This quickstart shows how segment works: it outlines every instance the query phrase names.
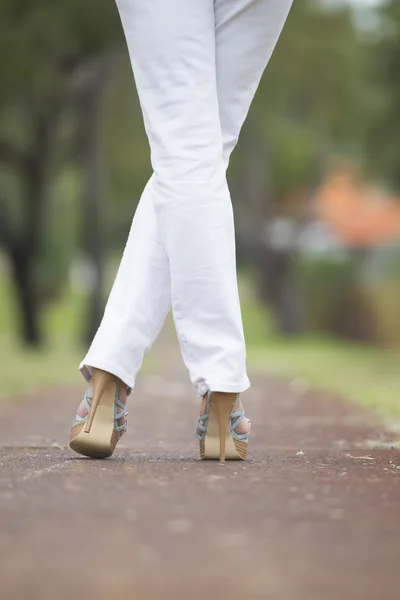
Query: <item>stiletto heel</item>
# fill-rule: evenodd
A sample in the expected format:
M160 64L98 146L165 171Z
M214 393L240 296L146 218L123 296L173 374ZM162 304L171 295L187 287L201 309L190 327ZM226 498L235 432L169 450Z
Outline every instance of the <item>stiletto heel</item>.
M93 458L106 458L112 455L122 434L126 430L127 426L125 405L119 400L120 382L114 375L98 369L93 369L92 375L93 381L93 395L86 393L84 400L88 415L84 417L76 416L76 421L71 430L70 441L70 448L80 454ZM126 419L123 424L119 425L120 419Z
M200 455L202 459L211 460L219 460L222 464L227 460L244 460L247 455L249 434L238 434L236 430L241 420L244 416L243 408L236 412L232 412L238 397L238 394L233 394L217 392L208 392L207 396L206 413L199 416L195 434L200 444Z
M227 435L229 435L230 416L237 397L236 394L230 394L214 393L211 398L209 406L214 408L218 421L220 445L219 454L219 459L221 463L225 463L226 453L226 449Z
M90 433L93 422L100 399L106 387L116 381L115 377L109 373L96 369L92 369L93 389L93 394L91 402L90 410L87 418L84 430L85 433Z

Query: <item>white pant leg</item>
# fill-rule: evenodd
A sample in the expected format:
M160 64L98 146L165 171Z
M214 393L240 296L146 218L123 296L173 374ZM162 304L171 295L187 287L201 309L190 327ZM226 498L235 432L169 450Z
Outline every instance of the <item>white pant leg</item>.
M151 149L154 174L153 200L162 239L170 264L172 308L184 360L189 369L192 381L201 395L209 388L229 392L241 392L249 386L245 366L245 349L236 278L233 215L222 156L222 140L216 84L214 0L171 0L167 3L163 0L119 0L119 7L125 31Z
M144 355L150 348L160 330L171 305L170 282L168 260L159 238L157 222L152 200L152 178L147 185L137 208L119 269L107 305L103 319L90 348L79 368L87 380L91 377L91 366L113 373L133 389L136 376L141 366Z
M238 140L239 134L264 71L270 59L294 0L215 0L216 56L218 97L220 108L220 117L224 148L224 162L228 165L230 156Z
M143 354L152 344L161 327L169 307L169 277L168 262L160 241L157 221L151 217L151 194L144 193L135 217L136 227L132 228L118 276L109 302L113 310L108 306L100 329L86 358L82 364L98 366L121 376L131 387L142 360ZM265 0L240 0L233 3L228 0L217 0L215 7L217 72L217 88L224 146L224 160L227 164L261 75L269 58L284 23L291 1ZM127 285L123 284L126 263L130 271L137 251L139 250L143 267L150 276L145 280L153 289L160 290L160 294L146 293L145 287L141 286L142 295L135 294L135 284ZM128 315L125 330L131 332L130 338L122 335L117 348L112 345L108 357L104 357L105 342L118 322L118 311L126 312L126 307L135 305L135 310L131 311L131 324ZM135 244L134 233L139 228L147 237L146 243ZM146 307L151 315L151 328L146 320L142 305ZM142 333L136 343L130 343L135 336L135 331ZM235 39L240 40L240 47L235 43ZM122 377L120 364L124 365ZM249 31L253 31L254 35L248 35Z

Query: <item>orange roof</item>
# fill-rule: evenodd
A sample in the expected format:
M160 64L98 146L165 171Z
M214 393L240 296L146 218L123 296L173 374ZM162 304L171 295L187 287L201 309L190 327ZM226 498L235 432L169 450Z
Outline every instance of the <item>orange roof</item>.
M387 243L400 235L400 198L385 196L381 193L377 193L374 189L358 182L352 173L348 171L337 171L326 181L317 194L316 198L317 210L322 219L326 221L344 244L351 246L372 246Z

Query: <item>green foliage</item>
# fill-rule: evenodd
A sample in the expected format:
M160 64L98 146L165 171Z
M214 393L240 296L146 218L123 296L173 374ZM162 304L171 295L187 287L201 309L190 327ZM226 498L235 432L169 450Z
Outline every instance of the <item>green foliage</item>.
M33 3L23 0L2 0L0 8L0 46L1 56L7 56L8 60L0 60L0 101L11 101L24 95L24 99L41 103L53 94L55 89L64 82L64 78L83 59L96 56L112 44L121 39L120 27L114 4L105 0L87 0L83 11L82 3L75 0L54 3L49 0L38 0Z
M81 301L78 297L66 296L56 303L51 305L48 311L44 315L44 324L48 337L48 344L39 352L26 349L17 340L15 334L18 316L15 307L15 297L12 289L8 282L3 277L0 281L0 354L2 358L0 365L0 379L2 383L0 397L25 393L47 386L69 383L78 382L77 364L82 353L78 347L76 342L82 311Z
M46 345L39 350L32 351L21 345L15 336L18 315L15 309L15 298L9 281L0 275L0 379L1 383L0 398L30 393L44 388L65 385L76 385L83 382L78 370L78 366L86 350L79 345L80 334L85 313L86 303L85 297L74 292L70 289L64 288L57 298L48 303L42 315L43 324L46 334ZM143 370L151 372L158 367L157 361L152 357L146 357ZM110 286L116 270L113 265L107 285Z
M271 142L272 151L269 157L269 166L274 193L278 198L282 197L296 189L307 189L311 182L311 171L313 164L315 153L315 141L308 130L287 121L273 123L269 131L269 138Z
M121 250L127 238L133 215L145 185L151 173L150 154L147 140L144 129L140 107L133 80L131 68L127 56L125 62L108 95L104 108L104 115L102 131L102 143L109 174L109 179L108 183L111 197L104 207L106 213L107 231L107 241L111 250Z
M371 63L370 73L373 90L369 98L370 117L367 129L367 137L371 158L371 166L375 175L381 177L390 183L396 191L400 191L400 29L400 3L396 0L386 0L382 5L379 11L380 22L377 34L370 45L369 55Z
M369 299L365 289L365 285L360 279L361 264L358 256L346 255L338 257L332 255L319 258L304 258L298 261L298 268L297 275L302 292L306 314L307 330L316 333L328 333L336 336L364 342L372 342L378 340L377 326Z
M400 321L399 317L400 295L400 276L387 278L377 286L370 287L366 292L370 301L372 311L374 320L377 324L380 339L388 346L395 347L399 347L400 343Z
M294 4L283 34L267 72L264 89L268 91L268 104L285 113L299 124L327 132L335 143L347 140L357 132L363 104L363 48L359 41L351 10L342 6L327 7L315 0L303 0Z
M0 97L0 243L9 256L15 278L25 338L30 344L38 344L42 336L38 324L41 300L59 288L66 274L71 251L68 237L74 237L67 227L58 226L52 210L56 205L59 218L64 211L65 223L72 223L71 213L51 196L67 170L71 172L71 157L76 158L85 146L82 140L80 122L90 94L100 96L98 79L123 40L122 32L115 4L106 0L88 0L83 10L81 2L74 0L58 3L42 0L32 3L21 0L4 0L0 6ZM70 195L71 208L76 210L75 197Z
M295 189L312 190L320 181L333 155L344 153L361 157L366 110L367 84L365 65L368 59L351 10L343 6L328 6L316 0L302 0L294 3L285 27L258 91L244 131L260 147L259 158L264 161L264 170L268 172L268 191L265 195L265 201L277 203ZM237 149L240 157L247 151L243 144ZM261 127L261 133L258 142L256 133ZM240 158L233 165L237 165L244 159ZM264 157L262 150L265 146L267 150Z
M71 260L80 249L82 234L79 213L84 174L76 150L76 130L80 127L74 97L76 87L86 80L86 69L123 48L125 63L113 82L103 107L101 141L105 157L107 198L104 208L107 226L107 243L119 251L124 245L135 207L150 171L148 146L116 6L112 0L77 0L54 1L2 0L0 6L0 205L5 200L14 240L24 237L31 203L26 194L26 178L23 172L24 158L37 155L38 124L43 120L48 126L53 138L44 169L45 184L39 218L40 244L35 267L43 294L51 298L63 287ZM265 175L264 188L257 183L252 196L257 198L253 205L245 188L237 198L243 213L262 227L269 216L286 210L285 200L295 189L310 194L322 177L334 154L346 153L363 160L366 130L372 151L375 174L399 184L398 143L400 136L400 6L397 0L384 2L378 27L368 38L358 27L349 8L334 2L329 5L317 0L297 0L293 8L255 100L246 129L250 139L249 144L241 144L232 163L232 175L241 182L246 170L249 183ZM332 321L337 305L343 303L346 273L333 264L323 268L315 265L301 271L301 277L313 291L308 306L313 306L314 330ZM350 296L346 301L358 302L358 291L346 283ZM264 205L260 215L254 206L257 202ZM11 152L1 153L3 140ZM254 152L248 160L249 147ZM258 169L251 170L258 159Z
M70 266L76 255L80 240L80 185L79 178L74 169L65 169L56 179L50 189L51 199L46 216L46 234L41 247L39 276L40 280L40 289L44 300L51 300L61 294L68 278Z
M398 392L400 384L400 374L398 366L400 358L399 350L385 350L363 346L353 343L343 342L325 335L308 335L289 340L276 335L271 325L270 316L264 307L260 305L250 293L249 284L242 281L243 317L247 347L247 357L250 373L288 378L292 378L294 391L307 390L309 386L318 386L322 389L337 393L363 406L377 410L385 416L398 418L400 414L400 405L398 401Z

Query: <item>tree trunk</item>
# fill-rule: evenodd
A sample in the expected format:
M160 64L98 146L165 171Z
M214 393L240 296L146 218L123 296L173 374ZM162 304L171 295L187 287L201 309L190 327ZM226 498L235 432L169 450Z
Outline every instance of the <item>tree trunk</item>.
M238 163L236 169L234 182L238 245L238 259L250 262L257 267L257 257L262 241L263 232L270 208L272 195L268 179L268 156L266 140L260 134L257 110L254 107L243 129L241 141L236 153Z
M35 280L32 257L24 252L10 256L13 274L13 282L18 303L20 316L19 321L20 332L21 338L26 345L33 347L39 346L43 340L40 324L40 316L37 285Z
M1 201L0 214L3 220L0 230L0 241L3 245L8 255L12 267L13 281L19 307L19 323L22 340L29 346L38 346L43 342L40 320L41 299L37 276L37 269L44 226L44 211L46 204L47 181L51 139L54 134L55 123L49 115L44 116L38 115L34 127L34 139L29 154L13 166L18 169L25 188L25 195L23 199L22 221L19 227L13 226L5 200Z
M260 254L259 273L261 273L260 284L260 293L263 300L271 306L275 314L279 331L286 336L291 336L298 335L303 329L303 317L302 304L296 278L294 274L294 259L291 253L287 251L281 252L277 252L270 248L264 248L261 260L261 252Z
M30 346L40 346L43 341L43 333L41 329L40 316L42 302L38 282L38 264L43 233L46 202L48 171L48 161L51 139L54 134L55 121L49 116L38 116L35 126L35 135L31 157L24 171L26 191L26 207L24 213L25 218L21 231L20 239L16 244L14 254L11 258L14 271L14 284L19 300L21 315L21 331L23 340Z
M259 295L263 302L270 305L276 316L278 328L284 335L294 335L300 331L302 318L299 297L293 277L293 251L276 252L266 237L268 226L279 213L269 179L267 142L260 131L259 123L262 118L254 108L245 126L238 151L240 162L238 171L237 192L243 200L238 203L239 243L240 256L255 268Z
M97 87L82 99L81 112L84 123L84 137L82 141L82 152L85 169L85 189L83 199L83 207L82 230L84 252L92 275L90 293L87 309L87 316L85 321L84 342L90 344L98 328L102 318L104 309L104 300L103 296L104 286L104 232L102 222L102 201L104 186L104 164L101 150L100 131L100 113L102 101L102 90Z

